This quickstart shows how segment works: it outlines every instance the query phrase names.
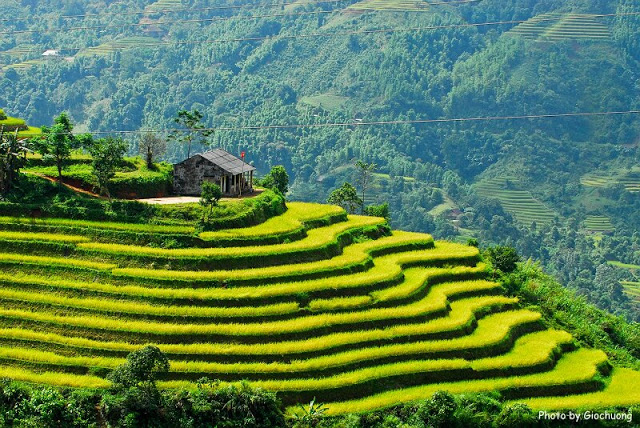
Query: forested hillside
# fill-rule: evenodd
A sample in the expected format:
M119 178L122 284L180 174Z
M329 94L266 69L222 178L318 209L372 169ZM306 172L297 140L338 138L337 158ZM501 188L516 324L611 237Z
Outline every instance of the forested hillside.
M637 296L640 243L639 158L640 120L632 111L640 108L640 8L634 0L500 0L433 2L389 0L264 1L200 0L61 1L57 2L0 0L3 16L0 28L0 106L10 115L26 119L33 126L48 125L59 111L68 110L79 131L104 132L170 129L178 109L202 111L206 126L216 129L209 142L235 153L244 150L260 170L282 163L293 177L292 198L324 201L332 189L354 178L353 162L357 159L377 164L377 173L366 202L390 202L393 227L430 232L440 238L476 236L485 245L495 241L515 245L521 253L539 260L566 285L577 290L605 309L637 320L640 309L631 299ZM187 151L174 144L167 153L167 160L183 160ZM135 147L137 133L123 134ZM448 120L485 117L495 120Z

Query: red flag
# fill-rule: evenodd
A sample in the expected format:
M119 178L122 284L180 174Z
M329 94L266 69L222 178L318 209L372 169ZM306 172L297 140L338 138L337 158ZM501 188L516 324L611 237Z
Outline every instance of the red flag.
M245 153L243 150L241 153L241 158L245 158Z

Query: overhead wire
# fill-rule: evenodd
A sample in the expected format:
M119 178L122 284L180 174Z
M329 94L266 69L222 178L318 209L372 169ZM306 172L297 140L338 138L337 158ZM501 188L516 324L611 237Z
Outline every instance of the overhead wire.
M580 112L518 115L500 116L484 116L457 118L406 119L371 121L358 120L347 122L309 123L283 124L207 127L196 129L151 129L96 131L86 131L93 135L131 135L149 133L188 132L206 132L211 133L228 131L257 130L280 130L284 129L319 128L339 127L344 128L393 125L458 123L492 121L525 120L560 118L570 118L616 116L631 114L640 114L640 110L628 110L624 111Z
M52 19L69 19L90 18L114 16L129 16L136 15L177 13L182 12L198 12L251 9L259 9L280 8L290 6L304 6L309 5L332 4L353 1L353 0L307 0L303 1L286 2L280 3L232 5L226 6L195 8L175 8L146 11L144 10L132 12L119 12L96 14L63 15L55 16L45 16L45 18ZM454 5L476 3L483 0L453 0L449 1L421 2L426 6ZM356 10L363 10L417 12L425 11L428 9L403 9L399 8L395 9L389 8L384 9L374 8L360 7ZM18 22L33 19L33 17L25 17L23 18L6 18L0 19L0 22Z
M418 32L439 30L443 29L466 28L475 28L491 26L510 25L516 25L528 22L528 20L505 20L503 21L495 21L475 23L470 23L466 22L455 24L446 24L416 27L398 28L390 28L353 30L338 32L318 32L303 34L258 36L216 39L194 40L161 40L150 43L145 43L143 47L177 45L211 44L241 42L251 42L269 40L283 40L336 37L341 36L400 33L405 32ZM624 16L639 16L640 12L624 12L622 13L598 14L573 14L576 16L596 19L600 18ZM71 52L92 47L81 47L53 48L60 52ZM550 22L565 19L562 15L546 18L541 18L536 22Z

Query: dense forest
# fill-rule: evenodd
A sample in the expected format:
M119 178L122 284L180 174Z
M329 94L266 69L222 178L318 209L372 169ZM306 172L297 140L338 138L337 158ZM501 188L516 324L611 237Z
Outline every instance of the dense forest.
M206 127L215 128L207 143L237 153L244 150L261 172L281 163L292 176L290 199L325 201L331 191L346 181L355 182L355 160L376 163L377 173L365 199L367 203L389 202L393 227L433 233L437 238L479 239L482 245L501 243L516 246L521 254L539 261L562 282L605 309L638 321L640 308L623 289L638 283L633 265L640 265L640 150L640 120L632 111L640 108L640 8L633 0L496 0L437 2L386 0L353 0L272 2L221 0L174 1L166 0L78 1L0 0L4 14L0 34L0 105L10 115L25 118L31 126L48 125L59 112L68 111L79 132L91 132L99 136L123 131L135 153L140 129L167 130L175 126L173 119L180 109L200 110ZM169 144L166 161L181 161L187 154L182 146ZM495 120L447 121L453 119L485 117ZM620 268L610 262L624 262L632 268Z

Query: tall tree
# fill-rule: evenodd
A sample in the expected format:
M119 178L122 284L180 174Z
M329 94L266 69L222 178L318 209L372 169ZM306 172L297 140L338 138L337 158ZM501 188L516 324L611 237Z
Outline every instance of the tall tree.
M32 140L34 148L46 159L52 159L55 163L58 173L58 180L62 181L62 172L71 156L72 150L82 147L88 148L92 142L92 137L88 134L83 134L76 136L72 133L74 127L67 114L64 112L54 119L54 125L51 127L42 127L42 136L33 138Z
M18 177L20 168L25 164L25 154L29 150L26 142L17 138L17 130L14 134L5 132L4 128L0 127L0 194L4 194L10 191Z
M93 159L92 164L93 173L98 182L100 194L107 196L110 200L111 196L107 186L109 182L115 175L116 170L118 166L122 161L127 149L127 143L121 139L108 137L103 139L98 140L91 146L90 153Z
M366 163L362 161L358 160L355 164L356 169L357 173L357 183L360 187L362 196L361 199L363 203L362 206L362 213L365 214L365 207L364 203L367 189L371 182L372 177L374 172L377 167L376 163Z
M140 140L139 145L139 153L145 157L146 164L148 169L153 169L153 162L156 157L162 154L166 151L166 141L162 138L152 132L148 132L143 134Z
M287 172L284 166L278 165L271 168L270 172L266 175L262 183L267 188L276 189L280 191L284 196L288 191L289 177Z
M206 137L212 134L212 131L206 130L201 122L203 115L198 110L194 109L193 111L179 110L178 115L174 120L175 123L182 127L180 128L182 129L176 130L169 135L169 139L187 145L187 158L190 158L191 152L192 144L197 143L206 144Z
M357 208L362 207L363 203L361 199L358 196L357 191L353 185L345 181L342 186L332 192L329 197L327 201L330 204L342 206L344 208L350 213L353 214Z

